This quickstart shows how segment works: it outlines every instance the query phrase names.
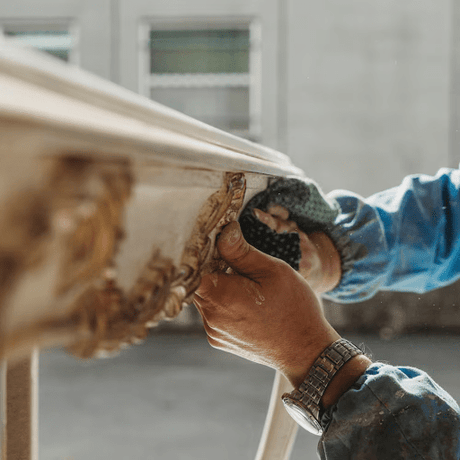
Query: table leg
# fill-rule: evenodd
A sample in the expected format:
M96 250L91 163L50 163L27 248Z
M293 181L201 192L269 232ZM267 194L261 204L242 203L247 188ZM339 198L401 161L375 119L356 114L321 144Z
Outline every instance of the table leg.
M0 459L5 460L6 458L6 373L7 365L5 360L0 363Z
M29 357L6 365L6 370L4 379L6 384L6 394L2 392L4 402L6 397L6 428L2 441L3 460L38 460L38 353L36 349ZM5 422L2 418L4 428Z
M268 411L261 439L255 460L288 460L296 437L298 426L285 410L280 396L284 393L292 391L292 385L281 373L277 372L274 382Z

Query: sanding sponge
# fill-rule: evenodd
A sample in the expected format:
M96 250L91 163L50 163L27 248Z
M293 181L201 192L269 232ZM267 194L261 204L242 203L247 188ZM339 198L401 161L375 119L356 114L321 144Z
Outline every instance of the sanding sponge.
M267 212L271 205L280 205L289 211L289 220L294 221L303 232L307 234L318 231L322 231L330 236L333 230L333 223L339 212L339 207L336 201L326 198L316 183L310 179L302 178L287 177L273 181L266 190L254 196L247 204L240 216L239 220L244 237L252 245L265 253L285 261L294 269L298 270L301 257L300 240L298 233L277 233L256 218L253 212L255 208Z

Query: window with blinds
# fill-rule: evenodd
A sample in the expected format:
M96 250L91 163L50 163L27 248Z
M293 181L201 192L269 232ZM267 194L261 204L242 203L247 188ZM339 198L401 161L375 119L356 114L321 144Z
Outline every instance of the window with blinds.
M69 62L76 63L76 42L75 35L68 24L38 24L34 23L8 24L0 25L0 31L6 39L22 45L32 47L52 55L64 61Z
M254 62L254 51L251 47L251 28L249 23L209 28L197 25L184 29L172 26L167 29L150 26L148 33L148 73L146 80L147 95L154 100L216 127L241 136L256 138L257 117L251 105L253 100L251 96L252 86L258 83L252 74Z

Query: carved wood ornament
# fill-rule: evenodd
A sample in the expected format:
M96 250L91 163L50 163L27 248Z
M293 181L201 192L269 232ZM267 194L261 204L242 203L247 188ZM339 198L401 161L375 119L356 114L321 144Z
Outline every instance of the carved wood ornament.
M115 274L110 267L105 271L104 288L91 287L77 300L73 320L81 331L81 339L69 347L69 351L78 356L83 358L115 352L122 347L139 342L145 338L149 327L156 326L161 319L174 319L180 312L183 306L192 303L194 292L199 285L203 273L212 256L214 245L214 236L226 224L235 219L244 199L245 183L243 174L226 174L221 189L210 197L201 209L191 236L185 246L180 266L176 267L169 258L163 257L159 249L155 249L152 256L140 274L132 288L126 294L117 287Z
M184 248L180 264L177 266L157 248L152 249L152 254L131 288L125 291L118 286L115 261L119 246L123 239L123 212L132 189L133 181L129 163L117 160L98 162L79 156L67 156L54 162L48 180L40 190L29 190L10 200L10 211L0 223L2 234L16 235L0 244L0 315L22 274L31 269L39 269L58 234L63 248L55 295L58 300L72 299L66 315L61 318L46 319L27 327L3 334L0 351L2 357L14 356L18 350L58 343L66 345L69 352L81 358L104 356L141 341L146 337L149 328L157 325L160 320L176 318L184 305L190 304L203 274L214 269L219 263L215 258L215 237L222 227L236 218L244 199L246 185L243 173L225 173L222 188L210 196L201 208L192 232Z
M0 150L2 178L0 182L0 359L8 362L0 369L3 377L7 376L7 388L0 382L3 400L12 401L12 388L20 389L20 398L27 398L26 410L14 403L8 411L8 424L0 417L4 430L8 434L6 455L11 456L15 445L34 453L36 422L35 402L38 348L64 346L77 357L86 358L108 354L144 339L149 329L161 320L175 317L186 303L190 302L203 274L227 267L216 257L215 238L222 227L236 217L243 204L247 181L251 193L266 188L267 178L304 174L281 153L223 132L175 112L81 70L7 44L0 44ZM257 459L287 458L283 442L288 439L284 409L278 407L269 413L281 423L268 433ZM33 350L34 359L18 360L21 374L13 372L14 359L30 357ZM144 220L142 213L151 206L153 210ZM172 210L171 204L180 204L180 210ZM172 228L175 220L180 221L180 228ZM228 173L224 171L242 171L248 174ZM173 234L179 238L174 248ZM286 390L278 386L279 395ZM188 197L189 190L198 194ZM157 247L146 247L154 241Z

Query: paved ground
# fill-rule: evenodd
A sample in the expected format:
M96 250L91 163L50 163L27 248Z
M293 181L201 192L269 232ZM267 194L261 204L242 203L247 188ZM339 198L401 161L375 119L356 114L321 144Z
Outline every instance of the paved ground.
M252 460L256 452L274 375L273 371L212 349L202 335L163 334L152 336L145 344L129 349L116 358L88 363L81 363L59 351L42 354L40 368L40 460L139 460L143 459L174 460ZM357 343L365 342L377 359L393 363L417 366L427 371L460 402L460 354L458 350L458 337L405 337L388 342L369 337L350 336ZM291 460L315 459L317 438L300 431Z

